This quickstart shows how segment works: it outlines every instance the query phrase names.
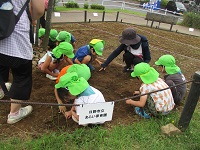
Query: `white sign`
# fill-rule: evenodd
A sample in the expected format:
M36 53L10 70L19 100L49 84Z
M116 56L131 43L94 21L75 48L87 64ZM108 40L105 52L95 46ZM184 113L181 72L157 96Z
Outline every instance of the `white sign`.
M107 121L111 121L112 119L113 112L114 106L114 102L106 102L104 103L87 104L84 104L79 106L80 108L79 107L80 112L79 117L79 125L93 123L103 122Z
M58 12L54 12L54 16L56 17L60 17L60 13Z
M194 30L194 28L189 28L189 31L193 32Z
M93 13L93 16L98 16L98 13Z

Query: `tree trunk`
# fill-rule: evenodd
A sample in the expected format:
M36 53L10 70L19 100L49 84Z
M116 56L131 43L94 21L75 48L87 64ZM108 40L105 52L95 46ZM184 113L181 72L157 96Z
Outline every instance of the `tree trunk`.
M45 51L46 51L48 45L49 37L51 26L51 17L53 10L53 8L54 0L49 0L48 5L47 13L46 18L45 33L45 34L42 46L44 52Z

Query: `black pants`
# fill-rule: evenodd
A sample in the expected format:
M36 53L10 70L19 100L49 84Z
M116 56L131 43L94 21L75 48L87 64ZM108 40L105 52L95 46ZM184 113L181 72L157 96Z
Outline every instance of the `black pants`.
M40 23L43 29L44 28L45 28L46 23L45 16L45 11L43 15L40 19Z
M131 65L135 65L134 66L139 63L144 62L142 58L135 56L131 53L129 52L127 52L123 54L123 61L125 61L127 68L131 67Z
M13 79L12 85L10 91L8 92L8 96L13 99L22 100L28 100L30 97L32 86L32 60L27 60L15 57L0 54L0 70L1 82L7 82L8 80L9 74L9 70L11 70L12 71Z

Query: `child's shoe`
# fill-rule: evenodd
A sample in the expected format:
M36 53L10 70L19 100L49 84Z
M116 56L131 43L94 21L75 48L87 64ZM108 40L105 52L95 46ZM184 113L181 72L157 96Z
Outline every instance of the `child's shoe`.
M54 77L48 74L46 74L46 77L50 79L51 80L56 80L57 78L58 77Z
M89 63L89 64L86 65L91 69L89 70L93 71L95 70L94 66Z
M9 114L8 116L7 123L9 124L13 124L19 121L29 115L32 111L33 110L32 106L28 105L30 106L28 106L20 108L17 114L15 115L13 115Z
M151 118L151 116L145 113L144 110L139 107L135 107L135 113L144 118L149 119Z
M59 75L60 71L58 69L54 69L53 71L54 73L58 73Z
M132 66L130 67L125 66L123 69L123 73L128 72L133 72L133 70L134 70Z

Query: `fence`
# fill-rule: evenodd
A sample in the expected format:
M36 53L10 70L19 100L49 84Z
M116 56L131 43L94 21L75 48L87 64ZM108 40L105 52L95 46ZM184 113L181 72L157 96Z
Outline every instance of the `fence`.
M141 4L135 3L131 3L124 1L118 1L106 0L102 0L101 2L97 0L93 2L89 1L86 2L90 5L89 6L92 4L98 4L106 7L107 8L111 9L116 8L114 9L118 8L124 10L130 10L142 12L144 13L149 12L161 13L162 14L169 15L168 13L180 15L180 16L183 14L167 10L168 9L161 9L160 6L158 8L156 3L142 3L144 4L140 3ZM74 1L78 3L78 6L79 4L82 8L83 6L85 2L86 1L82 1L76 0ZM63 0L59 2L58 3L58 4L62 4L62 5L68 2L68 1Z

